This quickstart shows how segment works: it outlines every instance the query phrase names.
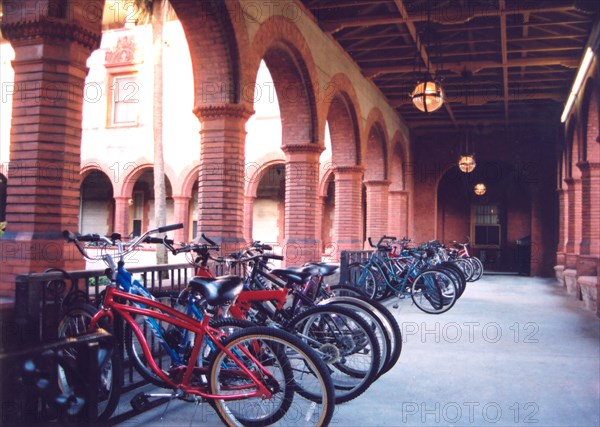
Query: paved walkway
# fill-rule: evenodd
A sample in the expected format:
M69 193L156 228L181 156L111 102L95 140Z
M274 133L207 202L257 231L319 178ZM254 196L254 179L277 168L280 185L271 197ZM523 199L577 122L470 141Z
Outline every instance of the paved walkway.
M398 364L374 384L364 395L349 403L337 406L331 426L557 426L596 427L600 425L600 320L561 289L554 280L497 275L486 275L481 281L468 285L464 295L450 311L441 315L426 315L404 300L398 309L392 309L393 301L387 304L402 325L403 350ZM162 426L219 425L208 405L195 405L174 401L161 421L164 406L126 421L121 426Z

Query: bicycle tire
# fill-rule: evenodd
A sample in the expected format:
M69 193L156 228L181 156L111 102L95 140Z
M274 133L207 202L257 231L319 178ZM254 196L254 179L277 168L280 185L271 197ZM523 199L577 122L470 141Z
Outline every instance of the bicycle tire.
M458 298L463 294L466 287L467 280L462 270L457 266L451 262L443 262L435 266L435 268L442 269L448 274L452 277L455 284L458 292L457 297Z
M380 350L380 363L377 376L382 372L391 356L391 340L389 335L381 318L376 315L372 305L367 308L355 302L350 298L339 299L341 298L332 297L332 298L321 301L317 304L323 306L332 305L346 308L360 315L368 324L370 329L374 334L379 344Z
M98 403L96 413L81 414L89 421L107 421L118 405L123 378L123 372L122 359L119 353L119 348L116 344L109 354L99 353L99 365L101 369L101 377L98 383L97 397ZM87 333L91 319L99 311L94 306L79 302L67 308L58 325L58 338L72 338ZM71 386L68 372L59 366L58 378L60 390L67 394ZM63 357L67 363L75 363L77 356L76 348L66 348L63 353ZM110 332L109 322L103 322L101 326Z
M272 378L270 387L276 391L270 399L242 399L236 400L214 399L213 402L218 416L227 426L243 426L255 427L274 424L289 425L290 421L285 415L293 404L296 425L327 426L332 418L335 405L335 391L326 365L312 349L296 337L282 330L263 326L255 326L239 330L223 340L223 345L227 351L221 350L215 353L209 368L209 386L212 394L223 395L234 374L230 358L227 352L240 354L238 348L247 348L262 358L261 363L271 363L267 368L272 373L276 364L280 364L283 377L275 385ZM302 379L294 373L299 366L303 371L302 380L310 380L315 400L304 400L295 393L297 383ZM283 400L272 405L273 396L281 397L277 391L283 385L284 389ZM238 374L234 392L244 387L243 376ZM246 358L245 362L252 366L250 358ZM267 414L261 413L261 409L270 410Z
M388 345L387 357L382 369L380 369L378 376L381 376L395 366L401 354L402 348L402 340L401 329L394 315L381 303L363 296L335 296L327 300L323 300L322 303L330 302L335 303L336 300L365 308L380 319L385 334L387 339Z
M482 262L476 257L469 257L468 260L472 263L474 272L473 275L469 281L473 282L479 280L482 276L484 272L484 267Z
M430 314L440 314L449 310L453 304L444 304L444 296L440 285L438 282L438 276L446 276L447 280L452 281L442 272L434 269L430 269L420 273L414 280L411 286L411 297L415 305L421 310Z
M288 331L294 333L326 359L336 392L336 403L343 403L351 400L364 393L376 378L380 368L381 351L378 340L367 322L361 316L349 309L337 306L321 306L317 305L306 309L288 321L283 327Z
M362 292L371 299L380 300L386 297L389 292L389 290L385 283L380 283L384 280L382 271L375 266L371 265L367 270L367 266L367 265L359 263L353 263L348 266L350 276L352 281L351 284ZM353 270L358 270L358 272L353 272ZM363 273L366 268L367 272Z
M124 329L124 341L125 351L129 360L142 378L155 385L162 388L170 388L170 385L161 379L151 368L143 352L141 343L129 324L125 322ZM132 316L140 328L151 352L155 363L162 370L164 374L168 376L172 361L170 356L164 349L151 327L146 324L146 316L137 316ZM178 293L174 291L155 295L158 300L174 308L179 306L182 311L186 308L178 302ZM169 323L160 321L155 319L158 324L165 334L169 327Z

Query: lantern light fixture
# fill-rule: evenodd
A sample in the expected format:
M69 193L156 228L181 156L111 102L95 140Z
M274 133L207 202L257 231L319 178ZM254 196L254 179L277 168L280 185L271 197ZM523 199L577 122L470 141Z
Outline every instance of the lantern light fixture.
M412 101L416 108L423 112L433 112L437 110L443 105L444 99L444 93L439 81L433 81L427 78L425 78L423 82L418 82L413 92L410 94Z
M434 32L431 20L431 0L427 0L427 20L425 26L421 29L416 41L417 45L417 50L420 55L420 59L416 59L419 63L419 74L421 71L421 59L425 67L422 79L418 80L414 89L409 95L413 103L417 109L423 112L428 113L436 111L443 105L445 96L438 75L439 67L434 74L431 69L431 47L430 39Z
M483 183L477 183L474 187L474 193L479 196L481 196L485 194L487 190L486 185Z
M476 163L474 154L464 154L466 155L461 155L459 159L458 166L461 172L465 173L469 173L473 171L476 167Z

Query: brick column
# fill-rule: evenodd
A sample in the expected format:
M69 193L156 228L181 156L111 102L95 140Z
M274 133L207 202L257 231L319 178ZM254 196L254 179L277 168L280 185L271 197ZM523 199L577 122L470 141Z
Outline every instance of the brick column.
M317 228L316 235L320 241L318 248L319 253L321 256L324 252L324 243L331 243L323 235L324 224L325 218L324 219L325 211L326 197L320 196L319 195L318 199L316 215L317 217Z
M362 219L363 215L362 210L362 182L364 170L361 166L352 166L348 167L338 167L334 169L335 191L334 237L337 248L338 255L344 250L356 250L362 248L363 240L362 232L363 228Z
M43 13L56 12L56 8L44 7L45 1L37 1L33 9L30 2L13 2L5 7L1 28L3 36L10 41L15 51L12 121L7 196L7 231L0 242L0 294L13 296L14 282L16 274L42 271L49 267L58 267L68 269L83 268L84 262L74 248L65 244L61 234L64 229L77 230L79 219L81 123L84 85L87 72L86 61L92 51L99 46L101 33L99 16L95 26L90 20L86 21L78 5L68 5L68 18L46 17Z
M187 196L173 196L174 204L174 223L181 223L184 225L184 229L175 230L173 233L173 239L176 243L189 241L190 231L189 227L190 223L189 212L189 206L191 197Z
M245 125L252 112L239 105L224 105L218 106L195 107L194 112L201 121L201 139L198 207L198 229L222 246L222 253L234 251L244 245L243 229L244 187L244 169L245 157L244 146L246 133Z
M397 237L398 239L407 236L408 214L408 192L401 190L389 190L388 209L388 234Z
M567 235L567 240L565 245L566 259L565 264L567 268L575 268L579 251L579 245L581 241L582 232L581 223L582 218L581 195L581 179L569 178L564 180L567 185L567 206L568 212Z
M598 280L598 267L600 256L600 197L598 193L600 192L600 164L596 163L582 162L577 165L582 172L581 181L581 193L582 219L581 223L582 233L577 266L577 281L578 287L581 291L582 300L587 308L597 311L598 288L600 284Z
M257 197L251 196L244 196L244 216L243 233L244 239L248 242L253 242L253 212L254 202Z
M400 236L397 237L410 237L409 234L409 193L406 191L402 191L400 195L401 202L400 205L401 206L400 211L401 213L399 218Z
M558 195L559 209L558 237L557 252L557 265L562 265L564 269L566 251L565 247L567 239L568 219L568 214L567 197L566 190L562 189L557 190Z
M319 156L323 148L315 144L301 144L299 145L286 145L282 147L286 157L285 217L284 253L286 265L296 265L312 261L320 261L321 256L320 237L317 233L319 228L317 224L321 220L317 216L318 212Z
M130 201L130 197L118 196L120 197L115 197L115 210L114 231L119 233L123 236L128 236L129 232L129 219Z
M581 240L582 231L581 216L582 211L581 202L581 180L577 178L569 178L564 180L567 185L567 202L568 206L567 241L565 247L565 269L563 275L567 292L574 295L580 299L581 293L577 281L577 265L579 254L579 244Z
M385 179L380 181L365 181L366 191L366 233L365 240L370 236L375 244L383 235L387 234L388 228L388 210L389 190L390 182ZM368 243L365 244L369 247Z

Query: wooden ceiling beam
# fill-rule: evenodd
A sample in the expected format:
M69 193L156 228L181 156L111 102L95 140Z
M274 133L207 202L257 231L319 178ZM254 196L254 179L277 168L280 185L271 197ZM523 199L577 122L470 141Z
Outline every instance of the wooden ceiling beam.
M505 98L504 95L496 95L492 94L486 95L473 95L461 96L447 96L445 102L457 105L476 106L480 106L492 103L503 103ZM536 100L550 100L558 102L563 102L565 99L565 94L561 91L556 91L552 92L546 92L526 94L522 93L508 94L508 100L513 103ZM412 103L411 99L407 97L399 100L390 100L390 105L395 108L398 108Z
M546 58L520 58L508 59L507 67L520 67L543 66L559 65L564 67L573 69L579 67L579 58L567 57L550 57ZM459 75L462 71L467 70L476 73L484 69L499 68L503 67L502 62L494 61L460 61L462 62L448 63L441 64L441 70L454 72ZM374 78L383 74L404 73L410 73L414 71L413 65L396 65L394 66L368 67L363 67L363 74L368 78Z
M512 15L516 14L531 13L564 12L576 10L575 5L561 5L545 7L533 7L529 4L523 5L517 2L515 7L507 8L475 8L465 15L465 9L457 6L440 8L435 8L431 14L431 21L440 24L451 25L464 24L469 22L476 18ZM405 7L403 7L404 11L400 17L380 16L362 16L323 21L320 22L321 27L325 32L334 33L346 28L357 27L366 27L383 25L404 24L427 21L427 14L425 10L420 13L409 15ZM397 6L400 2L403 6L403 0L394 0Z

